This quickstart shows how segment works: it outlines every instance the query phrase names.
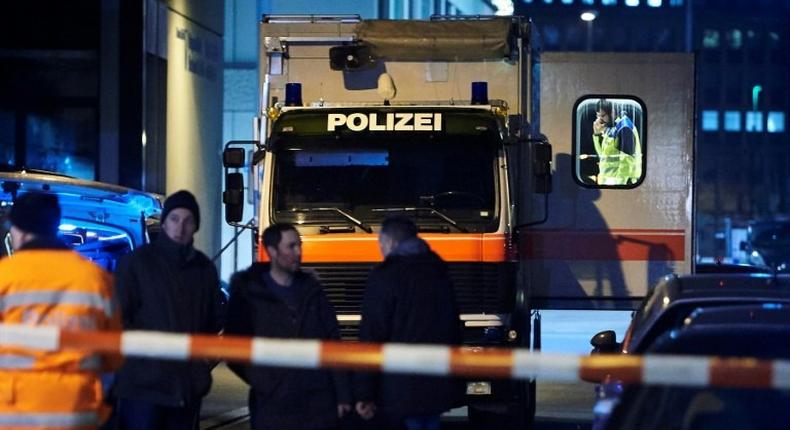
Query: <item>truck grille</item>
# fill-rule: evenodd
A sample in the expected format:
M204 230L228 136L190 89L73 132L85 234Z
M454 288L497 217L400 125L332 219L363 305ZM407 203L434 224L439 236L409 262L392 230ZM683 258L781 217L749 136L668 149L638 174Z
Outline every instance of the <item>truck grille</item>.
M512 309L514 297L514 274L513 265L498 263L448 263L449 272L454 284L456 299L461 314L493 313L508 313ZM368 275L374 264L303 264L304 269L313 271L321 282L328 298L341 318L341 334L344 339L354 339L358 337L358 321L343 321L342 315L361 315L362 300Z

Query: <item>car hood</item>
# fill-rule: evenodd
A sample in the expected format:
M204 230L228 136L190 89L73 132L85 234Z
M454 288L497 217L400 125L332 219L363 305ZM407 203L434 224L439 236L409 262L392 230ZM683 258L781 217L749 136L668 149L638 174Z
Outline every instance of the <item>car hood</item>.
M68 229L71 225L86 226L107 226L116 228L125 232L132 238L135 247L145 242L146 221L162 212L162 197L156 194L139 191L116 185L84 180L55 174L24 171L17 172L0 172L0 218L4 218L12 205L13 195L36 191L49 193L58 195L62 213L61 230Z

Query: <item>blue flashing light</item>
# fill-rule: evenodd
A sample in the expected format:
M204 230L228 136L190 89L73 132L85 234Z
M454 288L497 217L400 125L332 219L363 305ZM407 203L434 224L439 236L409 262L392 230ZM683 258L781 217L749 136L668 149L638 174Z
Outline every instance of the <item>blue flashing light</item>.
M478 81L476 82L472 82L472 90L471 105L484 105L489 104L487 82L483 81Z
M763 309L772 310L780 310L783 308L782 304L778 303L766 303L762 305Z
M72 224L65 224L65 223L59 225L59 230L62 231L69 232L73 231L77 229L77 226Z
M285 106L302 106L302 88L301 83L286 83L285 90Z

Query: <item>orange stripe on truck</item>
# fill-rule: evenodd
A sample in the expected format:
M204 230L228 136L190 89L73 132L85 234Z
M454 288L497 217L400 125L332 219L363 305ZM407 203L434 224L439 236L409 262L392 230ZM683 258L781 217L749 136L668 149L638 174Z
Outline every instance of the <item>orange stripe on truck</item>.
M617 229L619 230L529 230L522 233L521 240L520 254L530 259L557 260L592 260L596 261L607 260L632 261L684 261L686 257L685 253L686 235L684 230Z
M333 234L329 235L302 235L302 263L365 263L382 261L377 238L375 234ZM421 234L420 236L428 242L431 248L447 262L505 262L505 234ZM268 257L265 252L263 246L259 246L259 261L268 261Z

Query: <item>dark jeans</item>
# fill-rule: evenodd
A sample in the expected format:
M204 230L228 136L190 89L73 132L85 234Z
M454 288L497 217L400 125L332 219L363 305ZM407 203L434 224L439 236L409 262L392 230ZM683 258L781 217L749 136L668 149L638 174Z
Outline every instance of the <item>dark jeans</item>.
M122 399L118 401L117 419L119 430L199 430L200 401L183 407L169 407L138 400Z

